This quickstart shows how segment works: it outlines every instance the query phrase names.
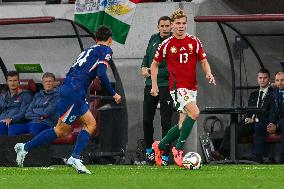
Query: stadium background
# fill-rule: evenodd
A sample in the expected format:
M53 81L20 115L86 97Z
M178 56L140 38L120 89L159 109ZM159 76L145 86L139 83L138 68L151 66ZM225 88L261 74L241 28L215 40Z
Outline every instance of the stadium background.
M156 29L156 22L161 15L168 15L174 10L179 7L183 8L189 16L189 23L188 32L199 37L203 43L204 48L207 53L212 69L216 76L218 86L214 87L208 85L199 67L198 72L200 73L198 78L199 82L198 103L201 109L207 106L230 106L231 100L231 80L228 54L222 37L219 29L216 23L195 23L193 20L194 16L203 15L221 15L267 13L281 13L284 7L284 3L280 1L271 1L257 0L248 2L244 0L196 0L192 2L186 2L176 3L172 2L154 3L144 3L137 6L136 13L125 45L121 45L117 43L113 44L114 60L120 74L125 90L128 109L128 152L135 152L136 144L137 139L142 138L142 108L144 81L140 75L140 65L146 48L147 42L150 37ZM17 50L17 56L15 56L13 50L7 49L1 45L0 51L7 53L9 59L4 62L10 64L10 68L15 63L21 63L22 60L16 59L23 55L30 56L31 60L40 61L39 63L47 65L48 70L43 71L55 72L57 77L63 77L66 72L63 67L61 72L56 71L57 67L48 65L51 61L61 65L66 65L66 69L71 65L79 50L78 46L74 46L60 43L54 43L53 45L46 48L49 53L50 58L42 59L40 54L26 54ZM45 16L54 16L57 18L62 18L73 19L73 15L74 5L65 4L55 5L30 4L26 5L17 4L15 5L7 5L3 4L0 8L0 18L7 18ZM266 41L257 43L258 47L265 47L261 52L266 53L264 62L266 67L270 69L273 73L277 70L281 69L279 62L284 58L278 55L283 51L282 42L274 43L268 43ZM206 115L202 115L187 143L187 151L191 150L201 152L198 137L203 132L202 124ZM259 66L249 49L245 55L248 85L256 85L255 80L255 73ZM225 125L229 125L229 117L222 116ZM275 27L263 24L263 29L278 29ZM158 113L155 120L155 125L160 125ZM29 46L25 46L26 49L33 48L32 42ZM236 63L235 68L236 73L238 73L238 66ZM231 33L229 36L233 39L235 34ZM157 134L156 137L158 140L161 136ZM247 97L245 92L244 103ZM156 127L158 132L161 127ZM236 75L236 79L238 82L238 75Z

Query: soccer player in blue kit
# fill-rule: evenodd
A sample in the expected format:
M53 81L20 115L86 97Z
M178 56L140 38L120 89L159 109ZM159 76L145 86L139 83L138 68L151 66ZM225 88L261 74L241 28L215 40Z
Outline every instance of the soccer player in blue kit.
M95 34L96 41L96 45L86 49L81 53L67 74L63 84L58 90L59 94L59 99L57 103L57 112L59 115L59 119L57 125L53 128L44 131L31 140L26 143L17 143L14 148L17 154L16 161L19 167L23 167L24 160L29 151L43 144L49 143L58 138L66 136L72 131L71 125L78 117L83 124L83 128L78 135L75 147L71 156L65 163L75 168L80 173L92 174L82 163L80 159L80 154L87 145L90 137L94 132L96 128L96 121L89 109L85 98L87 93L88 88L94 78L98 77L107 90L113 97L116 103L120 103L122 97L116 93L109 82L107 71L108 64L112 56L112 50L110 47L112 43L112 33L110 29L104 26L98 28Z

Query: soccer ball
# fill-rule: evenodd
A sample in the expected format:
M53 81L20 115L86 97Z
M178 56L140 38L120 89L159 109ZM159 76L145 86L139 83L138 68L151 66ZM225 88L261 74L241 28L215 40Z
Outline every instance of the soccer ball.
M187 169L193 170L194 169L200 169L202 164L201 163L202 160L200 155L198 153L194 152L188 152L183 158L183 166Z

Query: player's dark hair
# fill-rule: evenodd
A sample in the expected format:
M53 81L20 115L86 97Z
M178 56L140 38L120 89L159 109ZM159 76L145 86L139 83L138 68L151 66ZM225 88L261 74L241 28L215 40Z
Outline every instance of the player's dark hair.
M269 70L265 68L261 68L257 73L262 73L267 74L270 79L270 74Z
M112 36L112 32L111 29L105 26L100 26L95 33L95 39L98 41L106 41Z
M53 78L55 80L56 79L54 74L49 72L47 72L43 74L42 79L47 78Z
M275 73L275 76L279 74L283 74L284 72L284 71L279 71Z
M19 80L19 73L16 71L9 71L7 74L7 78L10 77L18 76L17 77Z
M171 22L171 18L167 16L164 16L160 17L158 21L158 25L160 24L160 20L161 21L164 20L162 21L167 21L167 20Z

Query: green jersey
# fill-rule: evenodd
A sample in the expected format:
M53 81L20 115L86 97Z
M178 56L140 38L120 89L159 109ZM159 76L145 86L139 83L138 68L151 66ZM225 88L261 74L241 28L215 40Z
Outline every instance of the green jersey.
M143 61L141 65L141 68L144 67L150 68L155 55L157 49L160 43L162 43L164 39L166 39L165 37L161 37L159 32L155 34L153 34L150 39L146 50L146 54L143 59ZM157 78L158 86L168 86L169 84L168 79L169 81L169 75L167 67L166 62L164 59L160 65L159 63L159 66ZM146 86L151 86L152 82L150 77L148 77L145 82Z

